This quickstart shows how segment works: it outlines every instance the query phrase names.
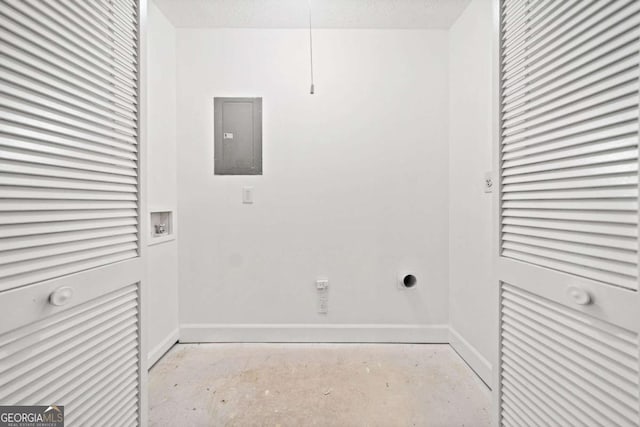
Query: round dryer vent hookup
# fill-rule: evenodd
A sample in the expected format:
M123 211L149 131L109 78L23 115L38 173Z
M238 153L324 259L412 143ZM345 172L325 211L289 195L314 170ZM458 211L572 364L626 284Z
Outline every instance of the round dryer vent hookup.
M399 287L405 289L413 288L418 285L417 284L418 281L416 276L414 274L408 273L404 273L399 276Z

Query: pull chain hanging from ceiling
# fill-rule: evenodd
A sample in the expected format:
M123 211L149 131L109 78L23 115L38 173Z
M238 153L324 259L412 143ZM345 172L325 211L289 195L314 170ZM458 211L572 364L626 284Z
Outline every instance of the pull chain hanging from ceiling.
M312 31L311 8L311 4L312 0L308 0L309 22L309 32L310 54L310 77L311 81L310 90L310 94L314 94L314 87L313 64L313 48Z

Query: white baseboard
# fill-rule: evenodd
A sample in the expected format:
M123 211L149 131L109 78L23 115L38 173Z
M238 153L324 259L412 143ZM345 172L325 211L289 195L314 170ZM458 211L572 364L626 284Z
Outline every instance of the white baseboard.
M483 357L478 351L453 328L449 327L449 343L460 356L482 380L490 389L492 386L492 368L490 362Z
M249 342L262 343L448 343L473 370L487 386L492 387L492 371L491 364L466 340L458 332L446 325L419 325L403 324L397 325L339 324L330 325L324 324L181 324L179 332L177 330L149 355L150 365L156 361L168 350L178 337L181 343L245 343Z
M352 342L361 343L447 343L449 339L449 330L447 325L396 325L342 324L329 325L325 324L182 324L180 328L180 343L212 342L291 342L348 343Z
M177 328L169 334L157 345L149 351L147 360L148 364L148 368L150 368L172 347L179 339L180 330L181 329Z

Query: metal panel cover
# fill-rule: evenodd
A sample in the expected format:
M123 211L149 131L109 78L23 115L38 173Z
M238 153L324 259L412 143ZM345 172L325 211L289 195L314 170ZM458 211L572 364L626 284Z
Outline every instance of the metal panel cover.
M227 98L215 97L214 102L214 163L216 175L262 175L262 98Z

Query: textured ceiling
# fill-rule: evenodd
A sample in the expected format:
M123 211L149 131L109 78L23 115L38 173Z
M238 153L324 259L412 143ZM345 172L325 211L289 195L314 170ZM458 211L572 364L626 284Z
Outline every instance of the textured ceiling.
M471 0L312 0L313 24L315 28L449 28ZM308 0L153 0L168 18L176 27L191 28L302 28L308 26Z

